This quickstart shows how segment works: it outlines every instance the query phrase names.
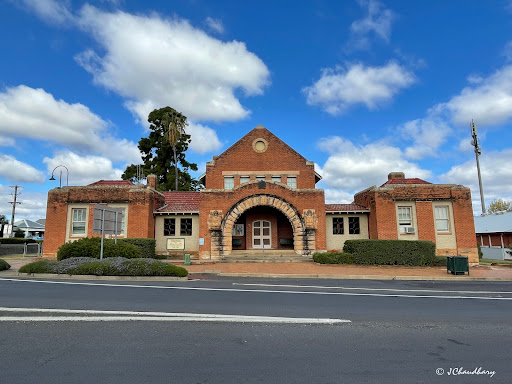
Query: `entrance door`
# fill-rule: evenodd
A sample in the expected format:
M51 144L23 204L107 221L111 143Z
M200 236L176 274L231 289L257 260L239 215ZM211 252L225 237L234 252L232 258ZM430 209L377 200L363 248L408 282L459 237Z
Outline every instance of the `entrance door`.
M253 248L271 248L271 224L269 221L262 220L258 221L253 221L253 235L252 237L253 241Z

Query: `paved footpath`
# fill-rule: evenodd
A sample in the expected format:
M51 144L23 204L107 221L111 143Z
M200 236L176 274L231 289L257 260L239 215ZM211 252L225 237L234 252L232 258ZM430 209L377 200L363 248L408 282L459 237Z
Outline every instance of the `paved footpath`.
M445 267L420 267L386 266L333 265L323 265L309 262L260 263L214 263L194 264L184 267L192 274L199 274L227 276L268 277L284 278L288 277L295 278L322 278L345 279L384 279L407 280L479 280L502 281L512 281L512 268L496 266L476 266L470 268L470 275L456 275L448 274ZM11 269L0 273L12 275L22 266L37 259L27 257L23 258L4 259L11 265ZM184 266L180 263L178 265Z

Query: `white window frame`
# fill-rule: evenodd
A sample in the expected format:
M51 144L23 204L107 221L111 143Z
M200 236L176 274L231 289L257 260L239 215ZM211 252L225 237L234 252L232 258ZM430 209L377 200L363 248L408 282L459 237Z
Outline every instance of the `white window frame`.
M273 175L275 176L272 176L271 180L274 182L281 182L281 176Z
M264 181L266 180L266 176L264 175L257 175L256 177L256 181Z
M287 185L291 188L297 188L297 177L295 176L288 176L287 179Z
M449 206L447 205L437 205L435 206L434 207L434 213L436 225L436 231L442 233L449 233L450 231L450 213ZM441 210L445 211L446 215L446 217L442 217L437 213ZM446 223L446 224L445 228L440 228L439 223L441 222Z
M224 179L224 189L226 190L230 190L234 189L234 177L232 176L225 176Z
M240 176L240 184L244 184L250 182L250 176Z
M399 227L399 231L401 235L406 234L411 234L411 232L407 232L407 228L415 228L414 224L413 215L413 207L411 206L398 206L397 209L397 216ZM402 212L408 212L408 215L407 213L405 218ZM415 229L412 233L413 233L417 232L416 231Z
M87 208L72 208L71 215L71 236L85 236L86 234L87 220ZM83 232L75 232L75 224L78 223L83 223ZM83 217L77 217L77 218L82 220L76 220L75 217L75 211L76 213L81 212L83 215Z

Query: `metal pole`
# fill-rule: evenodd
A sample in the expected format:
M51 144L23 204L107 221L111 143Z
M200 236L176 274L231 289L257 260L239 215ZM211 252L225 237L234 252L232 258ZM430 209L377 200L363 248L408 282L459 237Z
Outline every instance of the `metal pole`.
M16 184L14 187L14 197L12 209L11 222L11 230L10 237L14 237L14 223L15 213L15 209L17 202L17 191L18 187Z
M116 210L115 215L115 244L117 244L117 234L118 230L117 225L118 216L118 212Z
M102 212L101 227L101 238L100 255L100 260L104 259L103 258L103 249L104 231L104 219L105 211L103 208Z
M472 119L470 126L473 139L471 143L474 146L476 159L477 169L479 183L479 187L481 200L482 214L485 214L486 212L484 196L481 174L479 162L479 157L481 154L481 149L478 142L476 125Z

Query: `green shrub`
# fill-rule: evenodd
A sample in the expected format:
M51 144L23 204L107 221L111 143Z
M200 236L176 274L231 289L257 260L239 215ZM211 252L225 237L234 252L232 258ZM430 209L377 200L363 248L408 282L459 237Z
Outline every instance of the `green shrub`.
M479 259L482 259L483 257L483 252L482 252L480 244L477 244L478 254Z
M318 253L318 252L313 255L313 259L316 263L325 264L354 264L354 257L352 254L340 252L328 252Z
M76 241L63 244L59 249L57 253L57 260L62 260L73 257L87 257L100 258L101 240L98 236L93 238L84 238ZM104 258L113 257L140 258L141 254L140 250L137 246L118 240L117 244L111 239L104 239L104 245L103 256Z
M435 258L435 243L428 241L388 240L372 240L365 239L361 240L346 240L343 251L354 255L354 263L362 265L395 265L418 266L430 266L434 264Z
M5 270L7 270L11 268L10 264L8 264L5 260L1 259L0 260L0 271Z
M35 243L36 241L32 239L18 238L0 238L0 243L3 244L16 244L31 243Z
M435 256L435 257L434 261L433 266L441 266L446 267L447 265L447 256Z
M156 239L140 238L128 238L124 239L118 239L118 242L123 242L131 244L137 246L140 250L142 258L155 258L156 243Z
M24 273L54 273L54 268L57 264L57 262L55 262L44 260L40 260L42 261L38 261L27 264L23 266L19 269L19 272Z

